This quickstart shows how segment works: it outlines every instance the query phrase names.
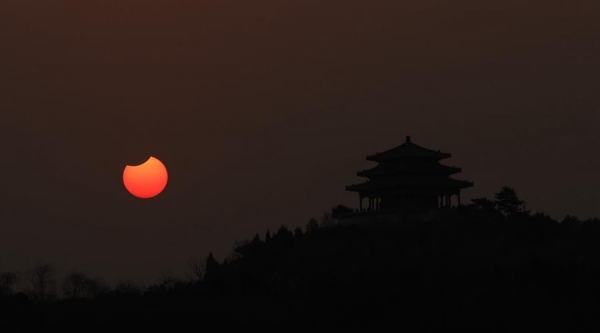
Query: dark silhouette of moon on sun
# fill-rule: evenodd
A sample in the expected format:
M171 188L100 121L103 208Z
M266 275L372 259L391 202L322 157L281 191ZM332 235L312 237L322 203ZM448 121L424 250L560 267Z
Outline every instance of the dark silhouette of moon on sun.
M146 199L154 197L161 193L167 185L168 177L167 169L161 161L154 157L150 157L146 162L136 166L127 165L124 170L123 175L123 182L127 190L134 196L139 198Z

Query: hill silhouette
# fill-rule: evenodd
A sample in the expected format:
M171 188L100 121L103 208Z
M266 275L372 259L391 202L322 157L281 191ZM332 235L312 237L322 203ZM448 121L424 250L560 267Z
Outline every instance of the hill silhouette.
M35 327L110 328L118 324L139 328L193 324L205 328L209 327L229 329L271 328L288 329L313 328L386 328L426 331L476 329L490 331L528 331L545 329L571 331L586 329L597 324L596 311L600 304L600 219L581 220L570 216L559 222L541 213L534 214L501 204L502 195L495 200L475 199L472 204L443 211L439 219L427 221L407 220L402 223L370 223L358 225L323 225L312 219L305 230L281 228L262 237L258 235L235 248L237 256L219 263L211 254L201 263L196 263L194 278L183 280L167 277L145 289L126 282L111 289L81 275L70 276L63 297L37 297L35 292L13 292L4 284L0 299L0 326L27 328ZM523 203L509 196L515 206Z

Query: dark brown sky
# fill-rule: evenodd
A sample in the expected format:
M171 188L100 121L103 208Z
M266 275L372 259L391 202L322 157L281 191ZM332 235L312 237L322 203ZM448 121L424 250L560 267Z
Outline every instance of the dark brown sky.
M0 2L0 148L3 156L0 165L0 271L25 269L37 262L52 262L62 273L77 269L115 281L124 277L152 281L168 268L182 275L189 259L212 251L222 260L237 240L284 224L293 229L337 203L356 205L358 199L343 186L359 181L354 172L370 166L365 155L400 145L408 133L416 144L453 153L447 164L464 167L460 177L475 182L475 187L464 192L466 197L491 196L504 184L514 187L530 208L560 218L569 213L583 217L600 216L600 134L600 5L597 0L452 0L362 0L211 0L117 0L87 1L7 0ZM125 164L139 164L151 154L160 158L170 170L170 183L162 196L146 202L133 198L124 189L120 177Z

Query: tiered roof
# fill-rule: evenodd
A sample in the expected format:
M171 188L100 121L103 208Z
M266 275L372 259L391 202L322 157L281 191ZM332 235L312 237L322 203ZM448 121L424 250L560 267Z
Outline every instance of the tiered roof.
M462 171L462 169L457 167L448 166L440 164L434 164L422 166L407 165L403 164L399 165L389 165L379 165L373 168L364 170L357 172L357 176L370 178L379 177L391 176L403 174L427 174L444 175L448 176Z
M450 178L440 179L435 178L419 179L408 177L403 177L401 178L384 179L374 180L370 180L360 184L347 186L346 189L350 191L366 191L399 188L399 187L406 188L417 188L440 189L460 189L473 186L472 182L458 180Z
M389 150L369 156L366 159L370 161L380 162L385 162L410 158L429 159L438 161L446 158L450 158L452 154L432 150L419 146L411 142L410 136L407 136L404 144Z
M437 191L454 191L473 186L472 182L453 179L449 176L461 172L461 168L447 166L439 163L440 160L451 157L451 154L424 148L411 142L409 135L404 144L383 152L367 156L367 160L374 161L379 163L376 167L357 172L358 176L369 178L366 182L345 187L350 191L372 193L380 191L387 192L394 189L401 190L410 190L419 189Z

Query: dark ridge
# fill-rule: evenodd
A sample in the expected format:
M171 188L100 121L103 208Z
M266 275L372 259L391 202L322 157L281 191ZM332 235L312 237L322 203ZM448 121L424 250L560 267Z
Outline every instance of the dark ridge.
M407 220L402 223L369 223L361 225L335 225L335 214L326 227L312 219L305 230L297 229L292 232L284 227L262 240L259 235L235 248L237 256L219 263L211 254L197 268L196 277L186 280L166 278L146 288L123 284L114 289L83 289L94 292L42 300L34 294L4 292L0 300L0 327L92 327L107 328L123 325L137 328L194 324L203 327L250 329L255 328L297 329L302 328L376 328L393 327L398 330L423 331L478 329L488 331L513 331L549 329L571 331L596 325L600 291L600 219L582 221L570 216L560 223L543 214L523 212L504 213L480 200L475 203L445 212L439 219L426 221Z

